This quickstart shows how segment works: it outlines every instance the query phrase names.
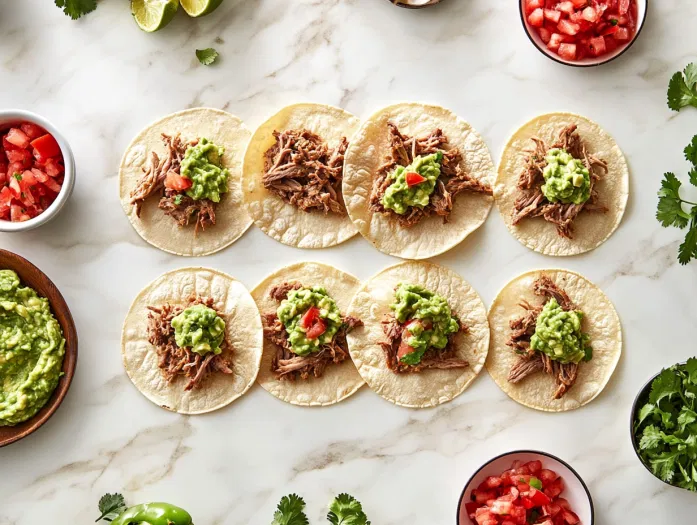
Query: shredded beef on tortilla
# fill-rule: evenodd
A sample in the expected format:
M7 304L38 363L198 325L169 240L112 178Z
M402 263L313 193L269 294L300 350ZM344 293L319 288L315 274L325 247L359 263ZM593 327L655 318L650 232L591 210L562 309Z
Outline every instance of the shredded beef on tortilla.
M384 333L387 340L380 343L386 359L388 368L396 374L407 373L417 373L429 369L444 369L465 368L469 366L468 362L458 357L454 340L458 333L468 333L469 329L458 320L459 331L448 335L447 345L443 349L431 348L425 352L420 362L415 365L410 365L400 362L397 354L405 336L405 327L407 323L399 323L391 313L382 324Z
M520 306L526 310L524 315L510 322L511 335L507 343L520 356L509 372L508 381L515 384L523 380L527 377L541 371L554 377L557 387L553 397L559 400L572 387L576 380L578 371L578 363L561 363L551 359L545 353L533 350L530 346L530 341L535 332L538 316L541 312L545 303L552 298L556 299L561 308L565 311L571 311L578 310L577 306L572 302L564 290L556 285L549 276L543 275L534 282L533 289L535 294L545 298L544 303L540 305L532 305L526 301L521 301Z
M181 228L187 226L193 222L195 226L194 234L216 223L215 211L216 203L208 199L194 200L183 191L178 191L165 187L165 182L168 173L172 172L179 176L181 163L188 148L194 146L198 143L198 139L187 143L183 142L179 134L172 136L163 133L161 136L167 152L165 157L161 159L155 151L151 151L150 163L143 169L144 174L130 194L130 203L135 206L136 214L139 218L143 203L146 199L155 194L160 196L158 207L164 211L165 215L171 216Z
M402 227L411 227L426 217L435 215L443 217L443 222L447 222L456 196L463 191L467 191L492 195L492 190L489 185L467 174L461 167L462 154L458 148L449 146L448 140L441 129L436 129L426 136L421 138L411 137L401 133L395 124L388 122L391 151L385 162L378 170L373 182L370 200L370 210L390 216L397 220ZM390 175L398 166L409 166L416 157L429 155L439 151L443 153L441 172L427 207L410 207L407 213L401 214L383 206L382 199L387 189L393 182Z
M342 194L342 183L344 154L349 143L344 136L335 148L330 149L328 145L320 136L305 129L298 130L292 129L280 132L274 130L275 144L266 151L265 156L262 182L265 188L287 202L306 212L317 210L326 213L346 214Z
M300 356L293 353L286 329L283 324L275 313L262 314L264 330L264 337L276 346L277 350L272 362L272 370L277 380L284 381L306 380L312 377L321 378L327 367L333 364L339 364L350 358L345 335L355 328L363 325L362 320L349 316L342 316L342 326L329 343L322 345L318 351L305 356ZM283 301L291 290L303 288L302 284L295 282L285 282L270 291L270 297L279 302Z
M212 373L217 372L228 374L233 374L231 358L233 350L226 336L221 345L221 353L216 355L211 352L203 356L186 348L178 347L175 340L175 331L171 324L172 319L188 307L197 304L202 304L216 311L220 317L225 317L214 307L214 299L207 297L190 296L186 305L174 305L167 303L160 306L148 306L148 341L155 347L158 357L158 366L163 376L168 383L172 383L178 376L184 376L189 379L184 388L185 392L200 387L205 378Z
M582 212L607 212L608 208L600 204L596 184L608 171L607 162L588 153L586 147L577 131L577 125L571 124L562 129L556 142L550 146L540 139L533 136L534 148L527 151L525 170L520 174L517 188L520 194L514 204L512 225L516 225L526 217L540 217L556 226L558 235L571 239L574 232L573 221ZM573 157L583 162L590 175L590 197L585 203L579 204L552 203L547 200L541 189L544 182L543 171L547 164L545 158L549 150L555 148L563 149Z

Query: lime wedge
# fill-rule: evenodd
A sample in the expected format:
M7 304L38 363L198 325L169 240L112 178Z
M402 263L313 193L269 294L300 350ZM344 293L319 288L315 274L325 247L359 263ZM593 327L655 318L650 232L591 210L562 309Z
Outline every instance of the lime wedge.
M199 17L210 13L216 9L221 4L223 0L180 0L182 7L187 14L192 17Z
M154 32L164 27L171 21L175 14L179 4L179 0L131 0L131 7L132 13L140 29L146 32Z

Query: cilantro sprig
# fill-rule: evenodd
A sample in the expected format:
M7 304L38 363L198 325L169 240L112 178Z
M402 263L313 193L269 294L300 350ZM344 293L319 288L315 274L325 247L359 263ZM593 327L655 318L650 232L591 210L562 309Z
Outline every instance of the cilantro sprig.
M697 64L691 63L681 72L676 72L670 80L667 95L669 108L677 112L684 107L689 106L697 107Z
M350 495L342 493L331 502L327 519L332 525L370 525L366 515L363 510L360 502Z
M207 48L205 49L197 49L195 52L196 56L201 64L206 66L211 65L216 61L220 54L213 48Z
M96 0L55 0L55 4L62 9L64 13L72 19L75 20L86 14L87 14L93 11L97 8L97 4Z
M666 172L664 176L658 194L659 198L656 217L663 227L669 227L673 226L682 229L689 228L684 240L679 248L678 259L681 264L685 265L692 259L697 257L697 203L682 198L680 194L682 183L673 172ZM697 134L688 146L684 149L685 157L691 164L689 175L690 184L697 187Z
M308 518L304 512L305 502L302 497L295 494L290 494L282 498L279 503L272 522L271 525L308 525Z
M648 401L640 409L635 422L635 434L639 440L639 454L644 462L656 476L668 483L697 492L697 358L691 358L683 365L676 365L661 372L652 383Z
M126 509L125 499L122 494L118 493L110 494L108 493L100 498L98 505L100 515L94 522L98 522L101 520L112 521Z

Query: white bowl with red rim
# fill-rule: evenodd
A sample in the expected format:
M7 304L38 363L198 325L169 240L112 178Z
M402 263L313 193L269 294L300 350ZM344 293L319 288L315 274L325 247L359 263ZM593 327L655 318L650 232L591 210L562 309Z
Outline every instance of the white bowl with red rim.
M542 464L542 468L554 471L562 478L565 486L561 496L569 502L570 507L580 520L579 525L594 525L595 514L592 498L589 490L582 478L570 465L563 460L551 454L539 451L529 450L518 450L499 455L493 458L480 467L470 478L463 489L458 503L456 519L457 525L477 525L468 516L465 504L470 501L472 492L489 476L499 476L516 462L524 464L530 461L539 460Z
M0 219L0 232L18 232L32 230L52 220L61 210L69 199L73 191L75 182L75 164L72 151L66 139L51 122L37 114L26 110L13 109L9 110L0 110L0 133L11 127L26 122L34 123L44 129L56 139L62 153L65 170L63 184L56 198L47 209L37 216L22 222L13 222Z
M520 17L525 31L529 39L540 52L549 58L561 64L577 67L592 67L601 65L610 62L625 53L635 43L643 28L646 20L648 8L648 0L633 0L637 6L637 14L636 29L630 40L617 46L613 51L596 57L587 57L576 60L567 60L549 48L540 35L537 29L530 24L528 18L527 5L530 0L519 0ZM555 5L559 4L563 0L555 0Z

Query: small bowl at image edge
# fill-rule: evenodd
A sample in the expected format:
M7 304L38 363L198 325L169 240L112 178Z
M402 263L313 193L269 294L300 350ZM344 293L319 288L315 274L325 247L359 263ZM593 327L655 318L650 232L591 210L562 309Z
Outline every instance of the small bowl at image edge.
M64 182L58 195L52 204L41 214L29 220L21 222L15 222L0 220L0 232L20 232L34 229L48 222L58 215L69 199L73 191L75 182L75 164L72 151L66 139L50 121L34 113L23 110L11 109L13 110L0 110L0 132L3 132L13 125L28 122L34 123L44 129L56 139L61 150L65 169Z
M5 250L0 249L0 269L7 269L15 271L18 275L22 285L33 288L39 296L47 298L53 314L60 324L66 341L65 346L65 353L62 370L64 375L60 378L58 385L48 401L33 418L14 426L0 426L0 447L8 445L25 437L37 430L55 413L65 397L72 381L76 366L78 351L78 340L76 328L69 308L60 292L51 280L39 269L21 256Z
M534 27L530 26L525 6L528 0L520 0L519 5L520 17L525 31L528 37L535 47L543 54L549 58L561 64L577 67L593 67L605 64L617 58L623 54L632 46L639 36L644 26L646 20L648 8L648 0L636 0L637 4L637 26L636 31L631 40L623 45L619 45L613 52L597 57L588 57L581 60L570 61L564 59L547 47Z
M391 3L398 7L409 9L419 9L433 6L440 3L443 0L387 0Z
M468 516L465 507L465 503L469 502L471 493L489 476L498 476L506 470L510 469L515 460L524 463L534 460L542 461L542 468L553 470L563 479L565 488L561 496L569 502L571 509L578 515L581 525L594 525L594 508L590 491L578 473L567 463L554 455L543 452L531 450L518 450L499 455L483 464L470 478L463 489L458 503L456 519L457 525L475 525Z

